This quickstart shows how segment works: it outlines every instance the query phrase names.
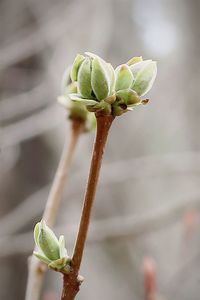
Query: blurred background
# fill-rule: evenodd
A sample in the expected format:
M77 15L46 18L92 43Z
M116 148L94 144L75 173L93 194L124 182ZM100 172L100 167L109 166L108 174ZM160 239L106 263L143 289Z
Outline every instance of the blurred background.
M199 58L200 46L200 0L170 0L57 0L0 0L0 207L0 300L24 299L27 275L27 260L31 253L34 245L32 232L35 224L41 217L42 213L65 140L69 140L70 125L66 118L66 111L56 103L56 99L60 92L60 84L63 72L73 60L77 52L91 51L97 53L115 66L125 62L133 56L141 56L158 60L158 76L153 88L149 94L150 104L144 107L140 107L116 120L113 125L106 150L99 187L93 212L93 218L81 273L86 278L77 299L83 300L90 299L140 300L145 299L145 275L150 268L155 273L158 299L199 300L200 286L200 151L199 124L200 105L199 98L200 62ZM84 134L79 142L70 176L64 193L63 200L55 230L59 234L64 233L70 250L72 249L79 220L94 134ZM42 300L56 300L60 298L62 280L59 274L49 271L47 275L42 296Z

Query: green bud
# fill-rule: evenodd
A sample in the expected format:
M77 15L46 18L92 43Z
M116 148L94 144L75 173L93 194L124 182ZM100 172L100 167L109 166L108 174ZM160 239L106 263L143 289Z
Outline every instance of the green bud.
M134 57L125 64L118 66L115 71L110 63L106 62L98 56L89 52L85 52L86 57L78 55L76 58L71 71L71 77L74 81L72 85L68 83L67 90L65 94L66 98L60 97L59 101L66 106L68 105L70 101L74 103L75 112L78 104L82 105L90 112L94 112L101 111L106 114L120 115L130 109L133 109L135 106L148 103L147 101L139 98L146 94L152 86L156 76L157 67L155 62L151 60L147 60L143 61L142 57Z
M127 105L134 105L141 102L141 99L140 98L134 90L130 89L126 89L124 90L119 90L116 94L117 100L119 103L123 103Z
M91 52L88 51L84 53L86 54L86 55L92 59L99 58L101 58L99 56Z
M104 112L105 114L109 115L111 112L111 105L103 100L99 102L97 102L97 103L94 107L94 111L95 111L99 110Z
M140 70L141 70L151 62L153 61L151 60L145 60L134 64L130 66L131 72L133 73L134 79L135 79Z
M78 54L75 59L71 69L71 75L70 73L72 81L77 81L78 76L78 72L81 65L85 58L83 55Z
M77 93L77 82L73 82L69 84L66 88L66 92L67 94L72 93Z
M34 230L34 239L37 246L40 247L38 241L38 235L39 237L41 223L39 222L35 225Z
M116 101L113 106L113 114L116 118L116 116L120 116L124 114L127 110L127 105L122 103L120 105L120 103Z
M67 263L69 263L70 259L68 256L67 251L65 247L65 241L64 236L60 236L59 241L51 229L46 225L44 221L40 221L42 222L37 223L34 229L34 238L39 251L34 251L33 253L38 259L47 264L51 268L58 271L63 269L64 268L65 269Z
M47 257L40 253L36 251L33 251L33 253L38 259L46 264L47 264L51 263L51 259L50 261Z
M91 104L92 100L94 105L95 103L96 105L96 101L89 99L89 100L80 98L80 94L77 94L78 90L77 82L75 81L71 82L70 73L71 67L70 67L65 70L62 81L61 88L62 95L57 98L58 102L63 106L69 111L69 118L72 119L78 119L84 122L85 127L85 131L89 131L94 128L94 121L90 127L90 122L92 118L90 118L89 113L86 107L86 105ZM74 101L72 101L71 97L72 97Z
M83 121L87 121L86 120L88 116L88 112L84 104L84 103L76 101L71 101L71 100L68 95L64 95L66 96L59 96L58 98L58 102L66 108L69 112L69 118L75 119L79 119Z
M74 119L78 119L83 121L85 126L85 131L91 131L95 129L96 127L96 119L93 113L90 113L86 107L90 107L92 103L92 105L96 105L97 102L93 100L82 99L78 94L71 94L73 99L75 100L71 101L73 100L67 95L58 97L58 102L62 105L68 110L69 110L69 118Z
M105 98L109 95L109 87L110 89L109 82L110 84L109 79L106 68L104 66L100 58L94 58L92 61L92 68L91 81L92 89L95 95L98 100L101 100Z
M64 72L61 83L61 93L62 95L66 95L70 93L77 93L77 82L71 82L70 73L71 67L68 67Z
M65 247L65 239L63 235L61 235L59 239L59 251L61 259L63 257L69 256L67 254L67 251Z
M130 88L133 82L133 75L129 67L130 66L128 66L124 64L117 67L115 71L116 75L116 79L115 88L116 91Z
M67 262L67 258L66 257L62 257L62 258L55 260L50 263L49 263L48 267L56 271L60 271L61 270L65 267Z
M105 62L103 59L99 58L101 61L103 65L107 75L107 77L109 88L109 92L108 96L114 95L113 94L115 91L115 71L113 67L110 63Z
M104 101L110 104L113 104L115 102L116 98L116 94L112 94L114 95L108 96L108 97L104 99Z
M98 102L96 101L91 99L87 99L83 98L78 94L71 94L69 95L71 100L77 102L84 104L87 106L88 105L94 105Z
M134 57L129 60L126 64L130 66L134 64L142 61L142 59L143 61L142 56L138 57Z
M114 104L116 105L113 106L113 115L116 116L120 116L126 112L126 107L124 108L119 105Z
M82 57L78 56L76 57L71 73L76 75L72 76L73 80L77 79L78 89L77 88L78 94L77 96L79 99L73 99L75 96L70 94L76 94L77 92L73 93L73 92L69 94L70 99L74 101L78 101L82 99L84 104L88 106L89 104L88 100L93 100L96 102L103 100L107 97L112 95L114 93L115 81L115 73L112 65L106 62L98 56L90 52L86 52L86 57L82 56Z
M132 66L132 71L135 72L134 66L136 66L137 70L135 80L131 88L136 91L139 96L142 96L146 94L151 88L155 80L157 73L157 67L156 62L152 61L147 61L145 62L147 63L143 64L145 61L138 63Z
M92 98L91 93L92 95L91 77L91 62L90 58L85 58L85 59L82 63L79 70L78 75L78 90L83 97L86 98L90 99Z
M113 67L110 63L106 63L106 67L107 67L110 80L110 89L109 96L110 96L114 93L115 85L115 72Z
M37 238L37 242L40 248L47 258L51 260L55 260L60 258L59 251L59 245L58 240L52 230L47 226L46 225L45 221L41 221L40 223L39 232Z
M70 104L70 109L69 118L74 119L78 119L84 122L86 121L88 116L88 112L85 106L81 103L79 103L71 101Z

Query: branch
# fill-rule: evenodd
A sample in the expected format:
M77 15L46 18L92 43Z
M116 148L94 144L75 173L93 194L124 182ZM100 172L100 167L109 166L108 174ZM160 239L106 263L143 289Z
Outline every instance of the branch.
M110 127L114 119L111 115L96 114L97 124L97 132L93 152L89 176L86 190L84 202L79 229L72 259L72 269L70 275L64 274L64 280L63 285L62 300L73 300L78 292L83 278L78 275L82 259L85 245L91 216L91 213L95 197L100 171L105 146Z
M83 123L74 119L72 122L71 135L71 139L69 148L67 144L65 145L57 171L54 180L48 199L46 205L43 216L43 218L50 227L54 225L60 203L66 180L72 160L77 143L80 135L83 129ZM46 271L46 266L32 255L30 262L29 269L29 273L26 294L26 300L38 300L39 298L43 280L45 271Z

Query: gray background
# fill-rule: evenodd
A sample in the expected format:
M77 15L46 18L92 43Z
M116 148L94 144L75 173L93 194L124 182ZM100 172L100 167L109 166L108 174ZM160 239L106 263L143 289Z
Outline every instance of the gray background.
M106 150L96 202L94 208L91 228L81 273L86 279L77 298L81 300L91 299L140 300L144 299L143 260L147 256L155 260L158 292L163 299L190 300L199 300L200 286L200 232L199 219L200 197L200 157L199 120L200 106L199 97L200 75L199 45L200 37L199 0L103 0L99 1L91 0L60 1L46 0L0 0L0 169L0 299L24 299L27 273L27 259L34 246L32 232L35 223L40 219L42 212L65 139L69 140L69 124L66 120L65 110L56 103L56 98L60 93L60 81L66 66L72 62L77 52L91 51L97 53L115 66L125 62L133 56L141 55L158 61L158 76L152 90L149 94L150 104L120 117L114 122ZM72 248L79 219L94 134L81 136L69 181L64 194L62 207L56 226L56 232L65 234L69 249ZM60 275L49 271L44 289L42 300L59 300L62 280Z

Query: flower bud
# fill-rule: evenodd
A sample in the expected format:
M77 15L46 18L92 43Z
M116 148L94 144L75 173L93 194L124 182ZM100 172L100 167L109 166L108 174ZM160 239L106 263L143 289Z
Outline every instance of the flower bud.
M113 104L115 102L116 98L116 94L112 94L114 95L108 96L108 97L104 99L104 101L110 104Z
M91 102L96 105L96 101L92 100L82 99L78 93L77 95L78 89L77 82L75 81L71 82L70 73L71 67L70 67L65 70L62 80L61 87L61 91L62 95L57 98L58 102L63 106L69 111L69 118L72 119L76 119L81 121L84 123L84 127L85 131L89 131L94 129L95 127L95 123L96 122L92 121L94 118L94 113L90 114L87 109L85 104L91 104ZM73 94L76 101L71 101L73 97Z
M106 69L101 60L102 59L96 58L94 58L92 62L92 70L91 79L92 89L95 95L98 100L101 100L105 98L109 95L110 87L110 81L109 76Z
M142 57L142 56L138 57L134 57L127 62L127 65L131 66L132 65L136 63L141 62L143 60Z
M78 94L74 93L76 94L73 93L71 94L70 95L70 99L73 101L77 102L87 105L91 106L89 105L96 105L97 101L90 99L83 98Z
M140 98L134 90L130 89L126 89L124 90L119 90L116 94L117 100L121 103L123 103L127 105L134 105L141 102L141 99Z
M60 236L59 241L51 229L46 225L44 221L40 221L42 222L37 223L34 229L34 236L35 242L39 249L39 252L35 251L33 253L38 259L47 264L51 268L57 271L60 271L65 272L68 270L67 265L70 261L71 260L68 256L67 251L65 247L65 241L64 236Z
M71 69L70 65L69 68L68 66L64 72L61 82L61 95L68 95L70 93L77 93L77 83L76 81L72 81L70 75Z
M83 97L86 98L91 99L92 95L91 77L91 61L89 58L85 58L85 59L82 63L79 70L78 75L78 90Z
M67 251L65 247L65 240L63 235L61 235L59 239L59 253L61 258L64 257L68 256L67 255Z
M142 61L134 64L130 67L132 72L135 79L131 87L139 96L142 96L146 94L151 88L153 84L157 74L157 67L156 62L149 60L145 60L147 61Z
M115 79L115 73L112 65L106 62L98 56L92 53L86 52L87 57L80 57L78 56L75 60L73 67L72 66L71 76L73 80L77 79L78 91L76 99L75 100L74 95L69 94L72 101L78 101L77 98L82 99L85 105L90 105L88 101L86 104L85 100L92 100L96 102L103 100L114 93ZM73 77L72 74L76 74Z
M127 107L124 108L119 105L115 104L113 107L113 115L116 116L120 116L125 113L125 112L127 108Z
M69 84L66 88L66 92L67 94L72 93L77 93L77 82L73 82Z
M72 81L77 81L78 73L78 71L81 65L85 58L83 55L78 54L75 59L71 69L71 75L70 73Z
M116 91L120 90L129 89L133 82L133 78L134 78L132 73L129 67L129 66L124 64L117 67L115 71L116 77L115 89Z
M155 79L157 71L156 62L149 60L143 61L142 57L134 57L125 64L119 66L114 70L111 64L106 62L98 56L89 52L85 52L86 56L77 56L73 65L71 72L71 76L73 80L77 80L77 91L75 86L70 86L69 100L70 99L75 102L83 104L89 112L96 112L101 110L101 112L107 114L120 115L128 110L132 109L137 105L144 104L149 102L140 98L140 97L146 94L151 88ZM59 100L63 103L63 99Z
M38 259L48 265L51 263L51 260L50 260L44 255L36 251L33 251L34 256L38 258Z
M101 102L97 102L97 103L94 107L95 111L98 110L103 111L101 112L105 112L103 113L107 115L111 114L112 108L111 109L111 104L107 103L106 101L102 100Z
M115 72L113 66L109 63L105 63L108 71L110 82L110 87L109 96L112 96L114 92L115 88Z
M38 246L42 251L46 257L50 260L55 260L60 258L59 249L59 244L57 239L55 235L51 229L47 226L46 225L44 221L42 221L36 225L34 232L35 241Z
M69 262L71 261L69 260L65 257L63 257L59 259L51 262L48 266L50 268L56 271L62 271L65 267L68 261ZM69 265L68 267L68 273L70 270Z

